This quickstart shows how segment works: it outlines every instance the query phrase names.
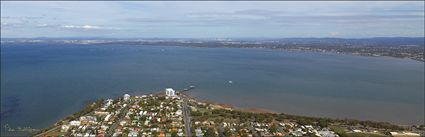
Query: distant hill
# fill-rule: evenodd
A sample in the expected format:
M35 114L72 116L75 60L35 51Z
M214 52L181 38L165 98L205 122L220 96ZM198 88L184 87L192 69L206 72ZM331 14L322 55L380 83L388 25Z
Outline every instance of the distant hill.
M291 43L304 44L323 44L331 46L335 46L339 45L341 46L350 45L354 45L375 46L394 46L407 45L411 45L424 46L425 38L425 37L377 37L375 38L358 38L354 39L354 38L349 39L345 38L287 38L279 39L279 42Z

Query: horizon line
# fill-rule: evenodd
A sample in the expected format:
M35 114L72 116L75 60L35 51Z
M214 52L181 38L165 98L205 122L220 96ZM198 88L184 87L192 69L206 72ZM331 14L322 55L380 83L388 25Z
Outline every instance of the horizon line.
M255 39L294 39L298 38L315 39L324 39L328 38L345 39L362 39L381 38L425 38L425 36L378 36L374 37L0 37L2 39L250 39L248 38Z

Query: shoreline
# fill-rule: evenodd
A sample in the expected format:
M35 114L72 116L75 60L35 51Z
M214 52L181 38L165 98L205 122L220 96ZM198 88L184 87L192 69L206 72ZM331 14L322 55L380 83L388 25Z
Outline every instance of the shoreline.
M304 115L296 114L292 114L284 112L280 112L267 109L263 108L253 107L237 107L233 105L224 103L222 103L215 101L202 99L198 99L189 95L185 94L186 95L191 99L195 100L195 101L204 103L216 105L222 108L230 110L246 112L262 114L283 114L288 115L301 117L320 118L330 119L337 120L347 120L364 121L368 121L382 123L388 123L399 126L405 127L410 126L419 125L421 124L400 124L392 122L383 121L371 120L363 120L351 118L341 118L325 117L321 117Z
M417 125L418 124L397 124L392 122L388 122L369 120L348 119L343 119L327 117L318 117L302 115L294 114L290 114L283 112L278 112L261 108L255 108L250 107L250 108L239 107L235 107L235 106L230 104L222 103L216 101L203 99L199 99L186 93L179 93L185 95L191 100L195 100L193 101L214 105L219 107L216 108L221 108L227 110L245 112L253 113L258 114L272 114L277 115L281 114L288 115L294 117L301 117L317 119L321 119L342 120L363 121L369 121L375 123L388 123L394 125L396 125L402 127L409 127ZM54 128L60 123L65 120L70 116L78 112L74 113L66 116L57 121L50 127L37 129L32 132L24 132L30 134L31 134L35 132L42 131L46 129L50 129ZM151 96L149 95L158 96L163 96L166 94L162 92L164 91L154 91L156 92L142 93L133 92L134 96ZM93 105L93 103L97 101L103 99L101 98L95 101L88 104L88 106ZM117 99L121 97L115 97L112 99ZM8 134L12 133L14 132L8 132L10 133Z
M187 97L189 101L199 105L208 106L212 108L212 110L224 111L224 113L231 112L240 113L244 113L256 115L270 116L274 117L279 116L283 116L287 118L287 120L295 122L299 122L299 120L315 121L319 122L324 120L329 121L331 125L341 128L340 126L344 127L347 124L341 124L344 123L357 122L361 123L365 123L362 128L376 128L376 130L381 131L383 130L382 127L392 129L389 131L411 131L409 130L405 130L418 125L403 125L395 124L387 122L357 120L355 119L339 119L324 117L316 117L297 115L293 115L284 113L276 112L260 108L238 108L228 104L225 104L209 100L201 100L181 92L176 91L176 96L183 99ZM93 112L89 111L84 111L88 108L92 109L97 111L96 107L102 106L99 103L103 102L105 99L101 98L87 105L84 109L67 116L56 122L52 125L46 128L41 129L36 132L27 132L32 136L38 136L49 135L49 132L54 132L59 129L62 124L73 119L68 119L69 117L73 117L77 118L81 115L82 116ZM155 97L163 98L167 99L167 95L162 91L152 92L148 94L141 94L133 95L132 98ZM122 100L122 97L117 97L113 100ZM190 117L196 117L194 116L190 115ZM367 131L363 133L368 133ZM372 126L376 125L377 127Z
M120 44L100 43L85 44L81 43L61 43L64 45L86 46L94 45L99 46L150 46L155 46L174 47L178 47L199 48L222 48L243 49L258 49L274 51L283 51L292 52L290 51L309 53L331 54L340 55L346 55L363 57L382 58L388 58L405 60L409 60L421 62L425 63L425 59L423 60L407 57L401 57L382 55L376 55L378 56L370 55L363 55L364 53L341 52L333 51L317 51L322 49L312 50L306 50L294 48L287 48L289 49L279 48L259 47L236 47L220 46L214 47L210 46L206 47L204 46L200 46L188 45L190 46L182 45L172 45L160 44L156 45L155 43L151 44L126 44L118 45ZM36 44L40 44L38 43L24 43L29 45ZM15 43L6 43L9 44L17 44ZM53 43L55 44L50 44L52 45L56 44L58 43ZM49 44L46 44L46 46L49 45Z
M307 96L295 94L277 93L273 92L273 94L256 98L255 94L249 94L249 97L238 97L232 98L225 95L218 95L210 94L214 91L207 90L209 91L198 91L192 93L193 97L198 98L203 101L208 101L217 104L224 104L238 110L266 112L273 113L284 113L284 114L301 116L322 118L341 119L349 119L365 121L386 122L398 125L408 126L409 125L421 125L424 117L418 117L424 112L411 113L404 115L397 115L402 113L395 112L391 114L386 113L399 109L398 107L408 110L402 112L417 112L414 108L423 107L421 104L417 104L413 107L409 107L410 104L406 103L399 105L401 103L393 103L385 101L372 101L368 100L364 101L352 100L345 100L342 98L337 98L314 96ZM379 108L385 106L394 106L386 109L379 109ZM369 111L375 108L383 111ZM304 100L308 101L298 101L295 99ZM319 107L309 107L317 105ZM284 99L281 101L278 99ZM278 103L284 103L281 105Z

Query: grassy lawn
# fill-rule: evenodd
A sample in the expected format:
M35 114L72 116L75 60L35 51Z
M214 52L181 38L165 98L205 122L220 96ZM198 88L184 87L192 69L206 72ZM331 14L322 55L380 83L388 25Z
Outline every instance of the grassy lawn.
M346 132L348 131L340 127L332 126L331 125L331 129L336 133L342 137L387 137L387 135L380 134L376 133L362 133Z

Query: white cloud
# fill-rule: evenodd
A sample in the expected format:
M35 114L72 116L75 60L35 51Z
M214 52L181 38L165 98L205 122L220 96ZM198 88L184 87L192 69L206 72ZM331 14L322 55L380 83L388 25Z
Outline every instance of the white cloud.
M37 27L47 27L49 25L47 24L38 24Z
M1 27L0 28L4 29L9 28L18 27L16 26L20 27L22 24L22 23L8 22L1 22Z
M280 2L276 1L264 2L257 1L253 2L224 2L220 1L212 2L177 2L85 2L81 3L75 2L2 2L2 22L2 28L14 30L15 34L56 36L61 35L101 35L109 33L119 36L137 37L141 35L155 37L167 37L194 36L213 37L218 35L244 37L258 36L283 37L308 36L313 33L315 37L334 36L350 36L364 37L364 35L373 36L389 36L398 35L408 30L423 37L423 24L424 20L423 7L424 2ZM341 34L333 31L344 30ZM262 32L260 33L245 33L247 32Z
M119 30L119 28L111 27L96 26L94 25L63 25L62 28L69 29L84 30Z
M77 25L65 25L61 27L64 27L62 28L71 29L88 29L86 30L93 29L98 29L102 28L98 26L86 25L79 26Z
M339 36L340 34L340 32L330 32L330 35L333 36Z

